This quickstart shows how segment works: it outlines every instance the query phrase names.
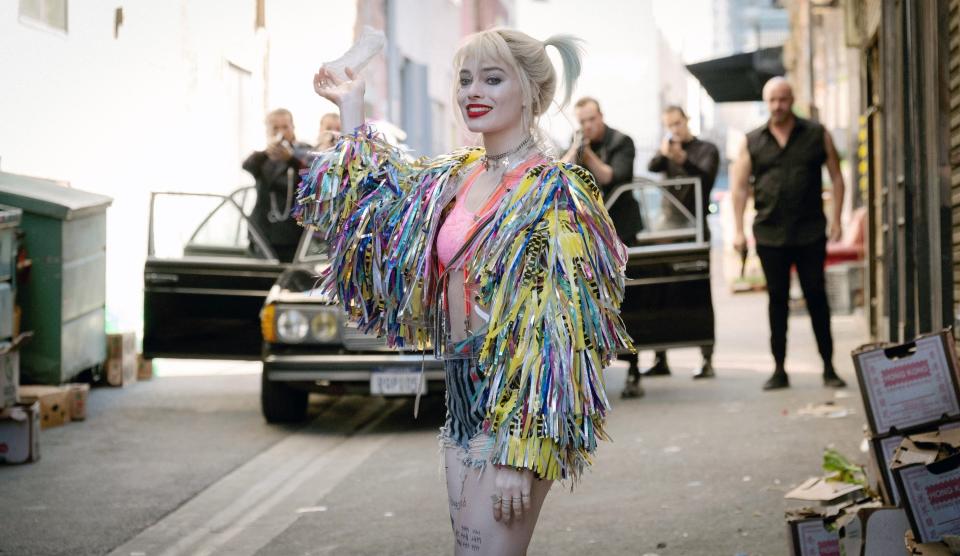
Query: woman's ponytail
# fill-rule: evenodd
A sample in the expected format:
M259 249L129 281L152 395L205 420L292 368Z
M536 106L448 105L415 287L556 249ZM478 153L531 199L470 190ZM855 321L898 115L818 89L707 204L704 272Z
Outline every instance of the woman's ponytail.
M561 34L552 36L543 41L544 47L551 46L555 48L561 56L564 93L560 108L565 107L570 101L577 81L580 75L582 66L581 62L583 51L582 40L572 35Z

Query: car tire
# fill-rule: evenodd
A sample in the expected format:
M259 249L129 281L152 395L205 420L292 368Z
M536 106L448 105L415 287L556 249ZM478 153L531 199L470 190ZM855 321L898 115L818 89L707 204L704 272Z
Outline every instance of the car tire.
M268 379L266 372L261 375L261 407L263 415L268 423L290 423L302 421L306 418L309 392L294 388L282 382L272 381Z

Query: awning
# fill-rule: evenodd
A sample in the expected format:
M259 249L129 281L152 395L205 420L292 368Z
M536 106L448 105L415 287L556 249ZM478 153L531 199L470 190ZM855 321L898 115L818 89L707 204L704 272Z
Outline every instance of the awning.
M783 47L772 47L692 64L685 66L695 76L715 102L762 101L762 87L772 77L784 75L785 71L782 61Z

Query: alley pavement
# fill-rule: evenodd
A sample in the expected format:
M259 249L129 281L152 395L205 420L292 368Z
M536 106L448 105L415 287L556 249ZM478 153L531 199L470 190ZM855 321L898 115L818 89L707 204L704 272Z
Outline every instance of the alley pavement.
M162 554L297 555L342 554L450 554L453 544L436 436L443 419L442 397L428 396L415 420L411 400L357 397L312 399L312 422L299 427L267 426L259 413L259 377L254 363L157 363L162 376L124 389L95 388L90 395L88 420L41 432L41 461L29 465L0 467L0 554L112 554L125 556ZM787 489L820 472L822 449L830 446L864 463L867 455L860 451L864 415L848 353L867 338L862 315L833 317L837 369L851 387L838 391L821 387L821 368L808 317L802 314L791 316L787 367L793 388L763 393L760 387L771 371L765 293L729 294L719 283L715 295L717 314L716 379L694 382L689 373L700 361L696 348L669 352L673 376L645 379L646 398L620 400L626 367L619 363L605 373L613 408L608 427L614 441L602 444L593 468L577 486L556 484L547 500L529 551L531 555L579 554L684 555L777 555L788 553L783 512L797 504L782 499ZM809 411L823 403L835 405L830 412ZM641 362L650 363L653 355L644 352Z

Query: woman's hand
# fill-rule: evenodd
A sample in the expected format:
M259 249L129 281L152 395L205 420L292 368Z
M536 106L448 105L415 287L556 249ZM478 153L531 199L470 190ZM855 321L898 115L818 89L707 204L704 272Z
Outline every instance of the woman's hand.
M313 84L315 92L320 96L329 100L342 109L344 102L357 101L362 102L365 89L365 83L362 77L358 76L349 68L344 68L348 79L342 79L323 65L314 76Z
M340 110L340 114L343 130L351 131L365 122L363 100L365 89L365 83L362 77L356 74L349 68L344 68L348 79L342 79L324 66L315 74L313 82L315 92L320 96L327 99L337 105Z
M525 513L531 511L531 487L534 475L530 469L522 469L504 466L496 466L494 470L495 474L495 493L493 499L493 514L495 520L503 522L518 521L522 519Z

